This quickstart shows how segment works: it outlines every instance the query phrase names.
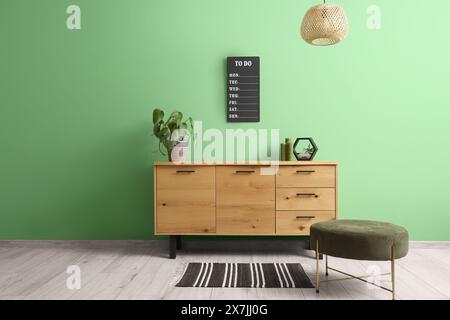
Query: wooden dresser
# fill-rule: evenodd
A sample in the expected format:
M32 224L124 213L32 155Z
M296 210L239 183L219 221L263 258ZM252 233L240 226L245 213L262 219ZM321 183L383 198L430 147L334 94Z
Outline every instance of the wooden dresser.
M307 161L302 162L292 161L290 162L280 162L278 168L262 163L210 164L175 164L168 162L159 162L154 164L154 215L155 235L172 235L170 243L170 256L175 259L177 247L181 245L180 235L253 235L276 236L309 235L309 225L320 221L337 219L337 162Z

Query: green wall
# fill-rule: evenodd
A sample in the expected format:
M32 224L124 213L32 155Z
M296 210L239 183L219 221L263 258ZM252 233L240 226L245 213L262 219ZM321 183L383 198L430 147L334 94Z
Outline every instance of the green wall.
M151 134L151 112L154 107L181 111L203 122L204 128L280 128L282 137L313 136L320 147L317 159L339 161L339 204L341 217L384 220L407 226L414 240L450 240L449 162L450 158L450 93L448 81L450 73L449 0L435 0L431 15L428 0L335 0L347 10L351 26L348 38L337 46L322 48L308 46L299 36L299 25L306 10L319 1L279 0L132 0L63 0L0 0L0 21L0 239L149 239L153 237L152 210L152 162L164 158L155 152L157 145ZM225 114L225 57L234 55L257 55L261 57L261 122L257 124L227 124ZM82 30L70 32L66 27L66 9L69 4L79 4L82 12ZM380 5L382 12L382 28L378 31L368 30L366 9L371 4Z

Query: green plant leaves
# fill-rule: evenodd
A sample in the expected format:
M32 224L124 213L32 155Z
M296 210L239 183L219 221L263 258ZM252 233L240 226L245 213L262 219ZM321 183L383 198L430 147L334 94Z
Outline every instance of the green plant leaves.
M181 112L177 111L172 112L166 122L164 122L164 112L160 109L157 108L153 110L153 125L154 123L153 131L154 135L159 139L159 150L164 156L165 154L161 149L161 145L163 145L167 151L167 153L170 153L172 149L179 141L183 140L183 137L178 137L178 141L172 141L171 138L173 132L178 129L185 129L192 133L193 127L193 121L191 117L187 118L183 123L183 115Z
M164 114L164 113L161 109L155 108L153 111L153 124L155 124L163 120Z
M181 112L175 111L176 112L172 112L167 121L166 124L169 128L171 132L175 130L176 129L180 128L180 126L183 115Z
M185 129L191 131L193 130L193 121L191 117L188 118L188 119L180 124L180 128Z

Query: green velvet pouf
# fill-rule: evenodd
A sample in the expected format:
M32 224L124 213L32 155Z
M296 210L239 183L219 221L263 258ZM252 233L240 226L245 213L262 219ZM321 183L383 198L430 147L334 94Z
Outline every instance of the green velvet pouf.
M322 254L349 259L364 260L375 260L382 261L391 260L392 247L394 246L395 259L401 258L407 255L408 249L408 231L403 227L388 223L383 222L359 220L334 220L313 224L310 229L310 243L311 249L316 250L317 240L319 243L319 252Z

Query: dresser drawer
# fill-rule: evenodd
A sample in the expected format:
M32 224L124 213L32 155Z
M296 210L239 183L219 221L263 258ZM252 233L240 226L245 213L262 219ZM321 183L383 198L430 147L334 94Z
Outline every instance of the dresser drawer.
M199 166L175 166L165 166L157 168L157 187L159 190L166 189L215 189L215 167Z
M281 166L277 172L276 181L277 187L330 187L334 188L336 179L335 166Z
M285 235L309 235L311 225L318 222L331 220L335 219L335 212L333 211L277 211L276 216L276 234Z
M163 233L176 234L183 233L215 233L215 167L177 166L157 167L156 174L156 233Z
M262 235L275 233L275 175L261 175L261 166L222 166L216 168L217 219L217 234L223 234L240 235L249 234Z
M335 211L335 188L277 188L276 193L276 210L326 210Z

